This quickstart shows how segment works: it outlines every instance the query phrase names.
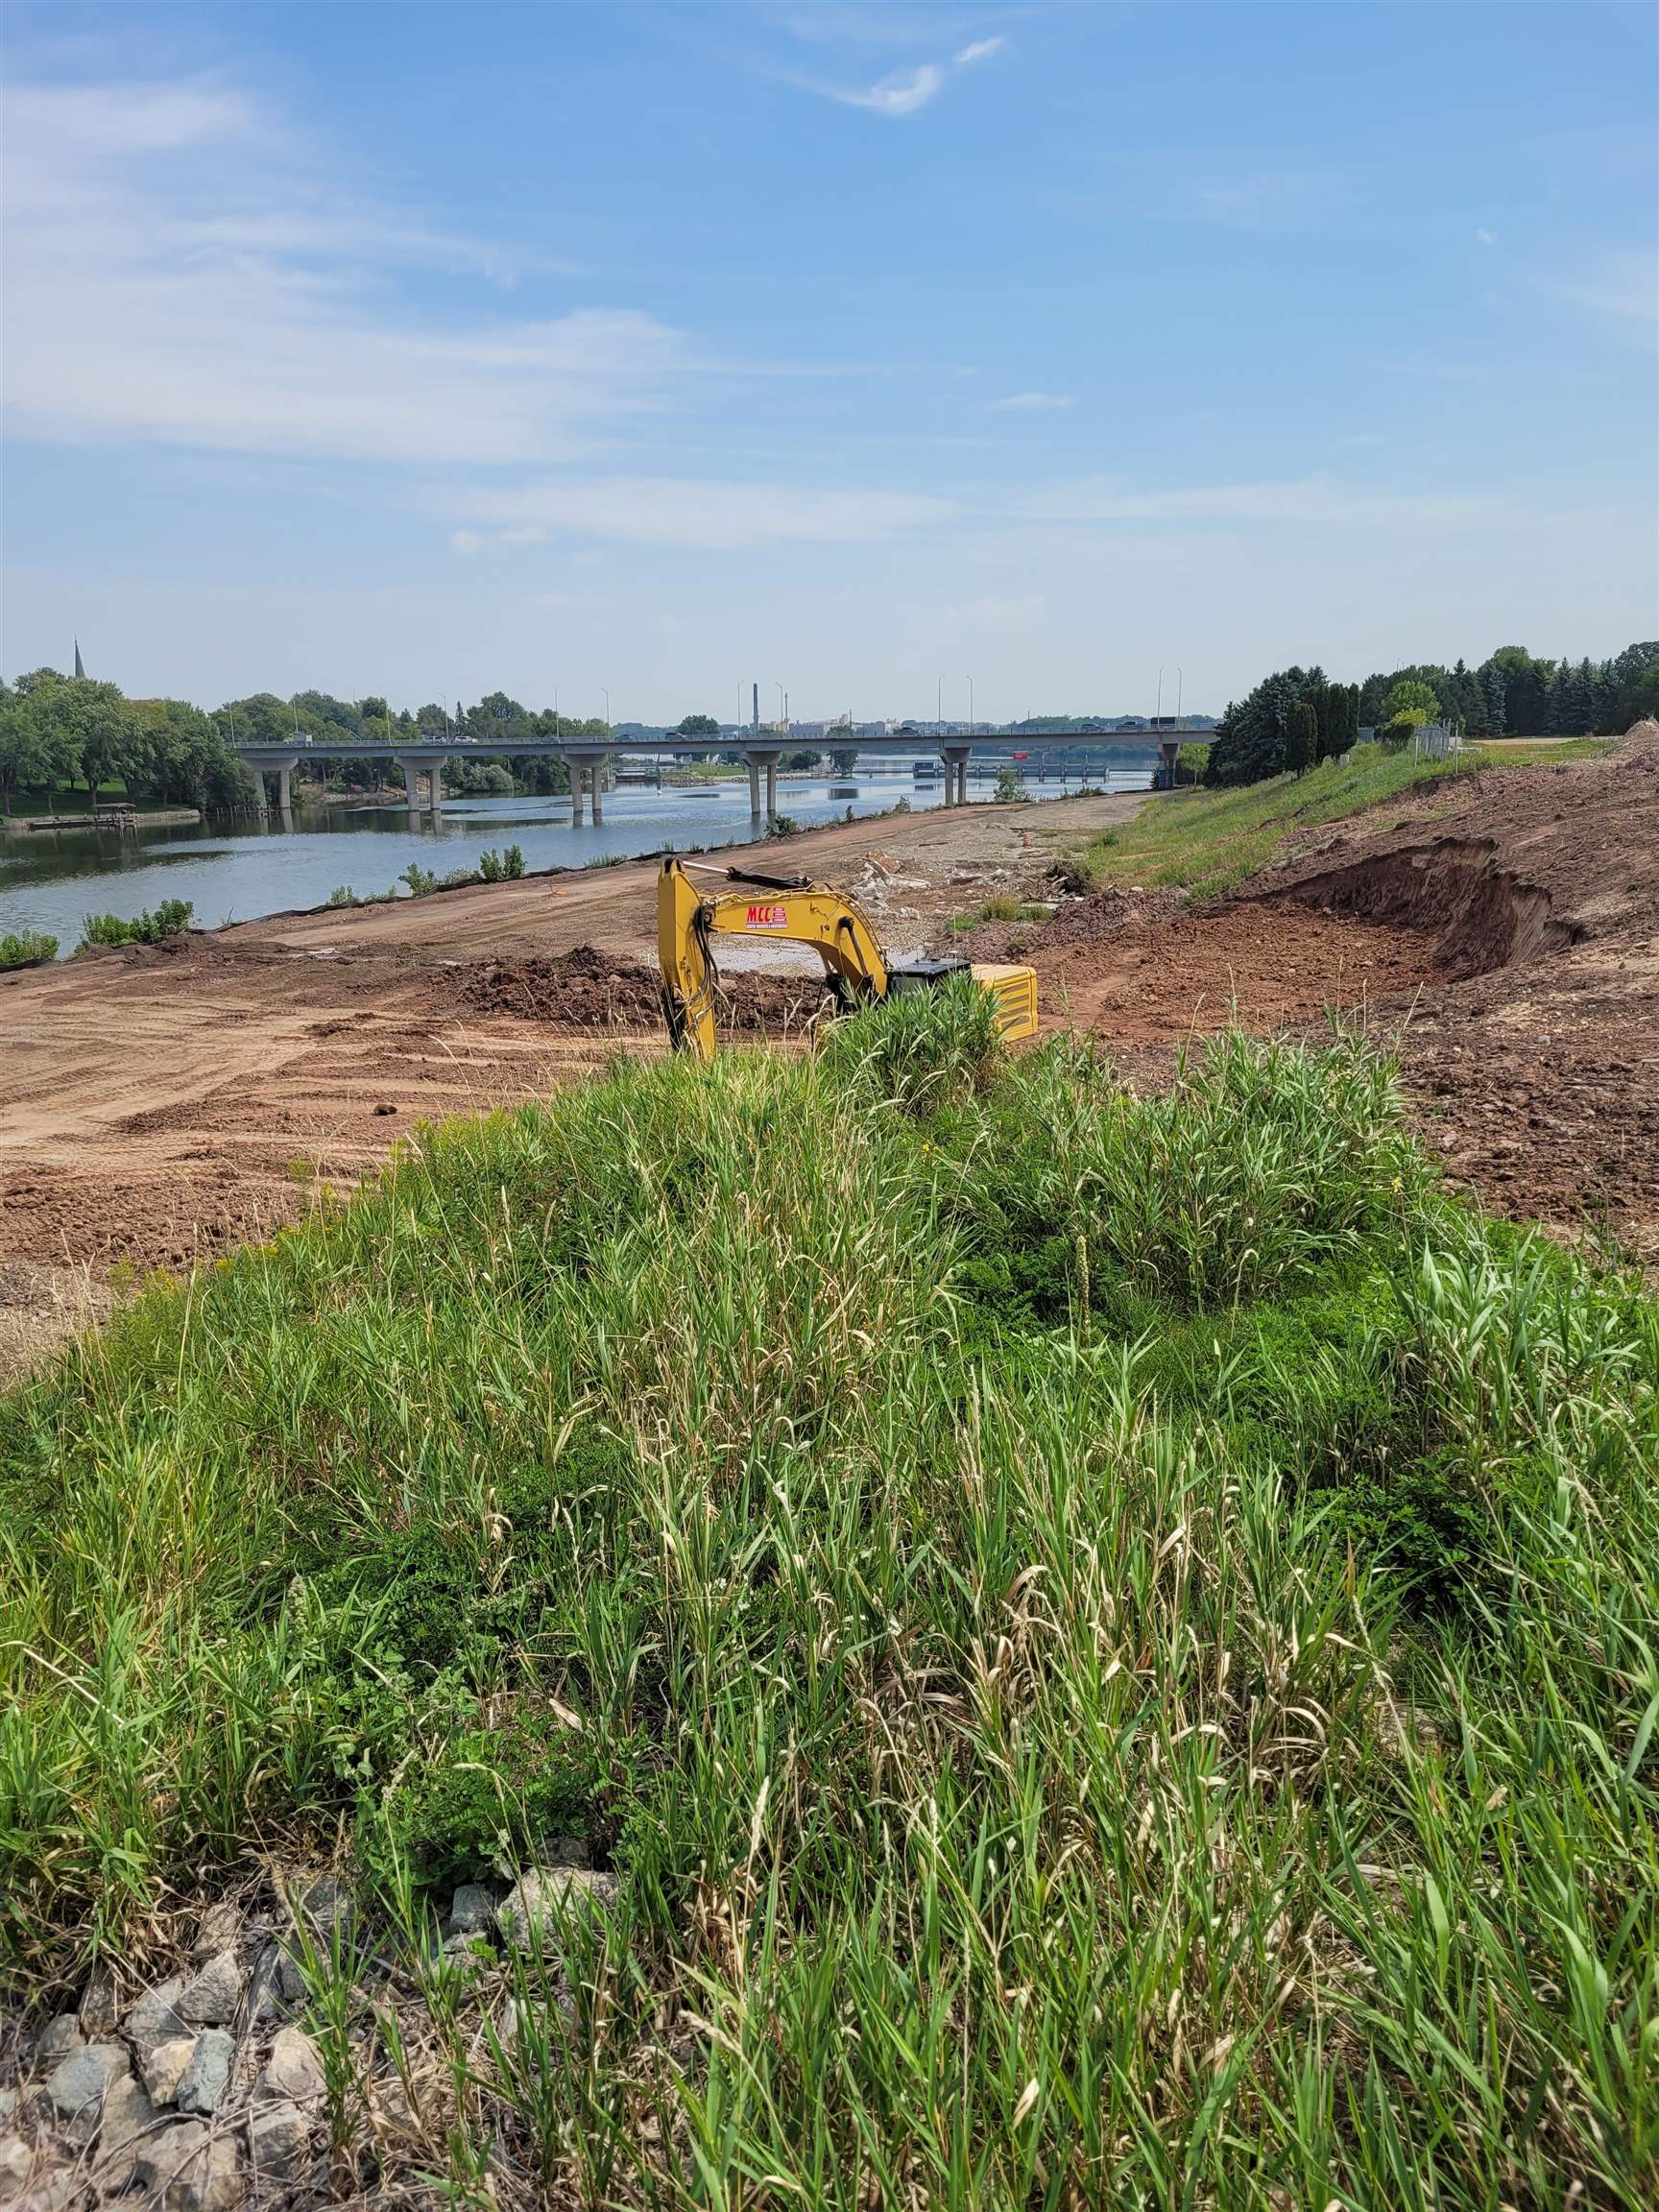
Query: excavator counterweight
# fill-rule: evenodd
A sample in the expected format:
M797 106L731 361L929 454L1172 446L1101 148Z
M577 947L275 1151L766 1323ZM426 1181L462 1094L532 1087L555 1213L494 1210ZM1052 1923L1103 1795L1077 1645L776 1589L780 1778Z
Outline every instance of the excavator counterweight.
M659 877L658 933L664 1013L673 1045L710 1060L715 1047L715 965L709 940L717 932L812 946L822 960L826 982L844 1009L885 998L891 993L938 988L952 975L969 974L996 999L999 1029L1009 1040L1032 1036L1037 1028L1036 977L1029 966L947 960L896 965L888 961L869 919L855 901L807 878L780 878L735 869L700 868L697 872L733 888L704 891L694 882L687 864L668 854Z

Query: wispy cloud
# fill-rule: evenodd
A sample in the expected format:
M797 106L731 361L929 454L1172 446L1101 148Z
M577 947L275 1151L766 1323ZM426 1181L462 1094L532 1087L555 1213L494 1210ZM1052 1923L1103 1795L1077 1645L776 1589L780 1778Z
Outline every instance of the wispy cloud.
M1478 228L1475 232L1476 241L1483 246L1492 247L1498 243L1498 236L1494 230L1484 228Z
M797 542L842 545L1076 531L1347 529L1374 532L1496 527L1516 512L1500 500L1356 488L1326 477L1133 491L1105 478L1060 481L1021 492L944 496L870 487L821 487L682 478L574 475L478 489L466 497L467 525L450 540L460 550L476 551L486 543L577 539L718 551Z
M844 105L896 119L912 115L934 100L943 89L950 74L992 58L1006 47L1008 40L999 36L970 42L955 52L948 63L924 62L907 69L893 70L867 86L844 86L814 78L791 77L787 80L799 88Z
M1009 411L1031 412L1070 409L1074 403L1073 396L1037 391L1027 391L1011 395L989 403L992 411Z
M507 320L493 311L440 323L402 307L397 272L432 267L507 281L513 273L500 250L354 199L337 185L282 118L240 91L206 79L174 83L8 86L4 101L6 161L7 416L15 430L59 441L137 437L240 452L283 452L432 464L571 460L592 450L595 437L630 413L656 406L681 349L677 334L638 310L589 308L541 320Z
M937 64L922 64L911 70L893 72L866 88L843 88L826 84L812 84L805 86L840 103L895 118L912 114L931 101L944 86L945 73Z

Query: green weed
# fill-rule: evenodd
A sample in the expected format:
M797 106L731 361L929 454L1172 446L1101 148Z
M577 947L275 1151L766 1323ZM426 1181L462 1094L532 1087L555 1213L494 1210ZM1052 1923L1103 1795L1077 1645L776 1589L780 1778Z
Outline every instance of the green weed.
M1309 1051L1223 1037L1190 1055L1166 1097L1133 1097L1099 1054L1067 1042L1011 1058L973 991L904 997L841 1022L810 1052L627 1064L545 1104L423 1131L376 1185L185 1285L156 1285L0 1405L0 1934L19 1990L120 1946L165 1893L321 1831L344 1834L447 2071L423 2157L451 2195L482 2201L502 2160L551 2199L674 2204L1059 2204L1646 2205L1659 2170L1659 1310L1637 1280L1487 1222L1445 1198L1408 1137L1388 1059L1346 1032ZM559 1925L546 1957L492 1967L513 2006L479 2030L430 1931L454 1878L517 1867L575 1837L619 1882L615 1905ZM341 2172L373 2049L408 2069L403 2029L329 1960L311 1977Z

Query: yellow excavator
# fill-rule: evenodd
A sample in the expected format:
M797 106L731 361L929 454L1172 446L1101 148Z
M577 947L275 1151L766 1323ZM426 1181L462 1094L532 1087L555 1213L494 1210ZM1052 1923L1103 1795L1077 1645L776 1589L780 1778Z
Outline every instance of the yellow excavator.
M805 877L782 878L733 868L699 866L666 855L658 879L658 934L664 1014L673 1045L709 1061L715 1050L715 965L709 940L716 932L812 946L822 959L826 984L843 1010L897 993L936 989L954 976L967 975L994 997L1000 1032L1011 1041L1033 1036L1037 1027L1036 976L1028 966L945 959L898 965L888 961L867 916L854 900ZM705 890L692 880L693 873L731 887Z

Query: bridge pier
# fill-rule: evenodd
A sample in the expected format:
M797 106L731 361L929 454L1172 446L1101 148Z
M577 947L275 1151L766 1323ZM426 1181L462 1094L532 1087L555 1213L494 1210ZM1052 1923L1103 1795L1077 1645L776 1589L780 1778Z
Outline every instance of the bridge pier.
M428 786L425 809L436 824L442 815L441 760L437 754L418 755L401 754L394 756L403 772L407 805L410 812L416 815L422 810L418 780L422 772L426 774Z
M569 782L571 802L571 828L583 828L589 794L591 799L591 819L594 827L602 827L604 820L603 800L609 753L573 753L566 750L562 756L565 762Z
M745 748L744 756L749 773L752 823L771 822L777 815L777 775L781 748ZM764 773L764 805L762 811L761 781Z
M965 745L948 745L941 748L946 769L946 803L948 806L967 805L967 770L971 748Z

